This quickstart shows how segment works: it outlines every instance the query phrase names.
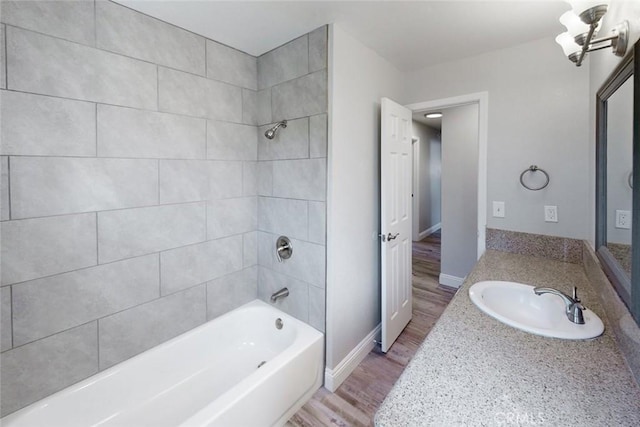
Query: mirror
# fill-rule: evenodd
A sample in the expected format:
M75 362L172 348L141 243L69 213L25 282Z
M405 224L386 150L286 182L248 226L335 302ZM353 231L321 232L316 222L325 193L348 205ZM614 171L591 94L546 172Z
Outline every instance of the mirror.
M640 41L631 52L618 66L597 93L596 166L596 249L604 270L618 293L629 309L637 323L640 325L640 214L634 216L633 212L640 213Z

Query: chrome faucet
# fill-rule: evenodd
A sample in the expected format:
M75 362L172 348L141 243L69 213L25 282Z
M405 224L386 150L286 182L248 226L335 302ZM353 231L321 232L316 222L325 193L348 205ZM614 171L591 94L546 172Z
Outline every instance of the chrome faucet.
M573 287L573 297L568 296L562 292L552 288L536 287L534 291L536 295L541 295L547 293L556 295L562 298L565 304L567 318L572 322L578 324L584 324L583 310L585 309L577 295L577 287Z
M289 291L286 287L279 290L272 294L270 298L271 302L276 302L278 299L286 297L289 295Z

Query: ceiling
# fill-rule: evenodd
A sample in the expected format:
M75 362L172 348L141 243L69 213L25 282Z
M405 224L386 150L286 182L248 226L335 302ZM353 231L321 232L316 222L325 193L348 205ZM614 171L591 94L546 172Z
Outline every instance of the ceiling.
M429 119L424 116L426 112L422 110L421 112L413 113L412 116L412 120L419 122L437 130L441 130L442 124L442 117L438 118L433 118ZM445 112L441 109L439 109L438 112Z
M320 26L330 23L337 23L346 31L403 71L417 70L432 65L520 44L541 38L555 36L564 30L557 18L570 7L566 2L559 0L459 0L437 1L432 0L414 1L252 1L178 0L117 0L119 3L253 55L258 56Z

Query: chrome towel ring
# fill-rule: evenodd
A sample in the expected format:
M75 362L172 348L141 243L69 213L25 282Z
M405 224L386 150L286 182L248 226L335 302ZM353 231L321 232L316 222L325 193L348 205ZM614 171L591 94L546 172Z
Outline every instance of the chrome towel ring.
M529 190L536 191L543 189L549 184L550 180L549 174L544 170L535 165L531 165L531 166L523 171L520 176L520 182L522 186ZM532 173L538 172L538 171L543 173L545 175L546 181L543 185L537 188L533 188L526 185L523 178L525 174L529 172Z

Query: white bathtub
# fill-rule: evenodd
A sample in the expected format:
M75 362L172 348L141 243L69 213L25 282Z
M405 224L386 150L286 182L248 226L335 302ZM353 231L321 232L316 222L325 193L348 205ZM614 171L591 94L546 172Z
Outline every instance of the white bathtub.
M284 424L321 385L323 366L323 335L313 328L260 301L256 300L139 355L5 417L0 422L3 427L52 427L121 426L125 427L190 426L267 426ZM283 329L276 329L276 318L283 320Z

